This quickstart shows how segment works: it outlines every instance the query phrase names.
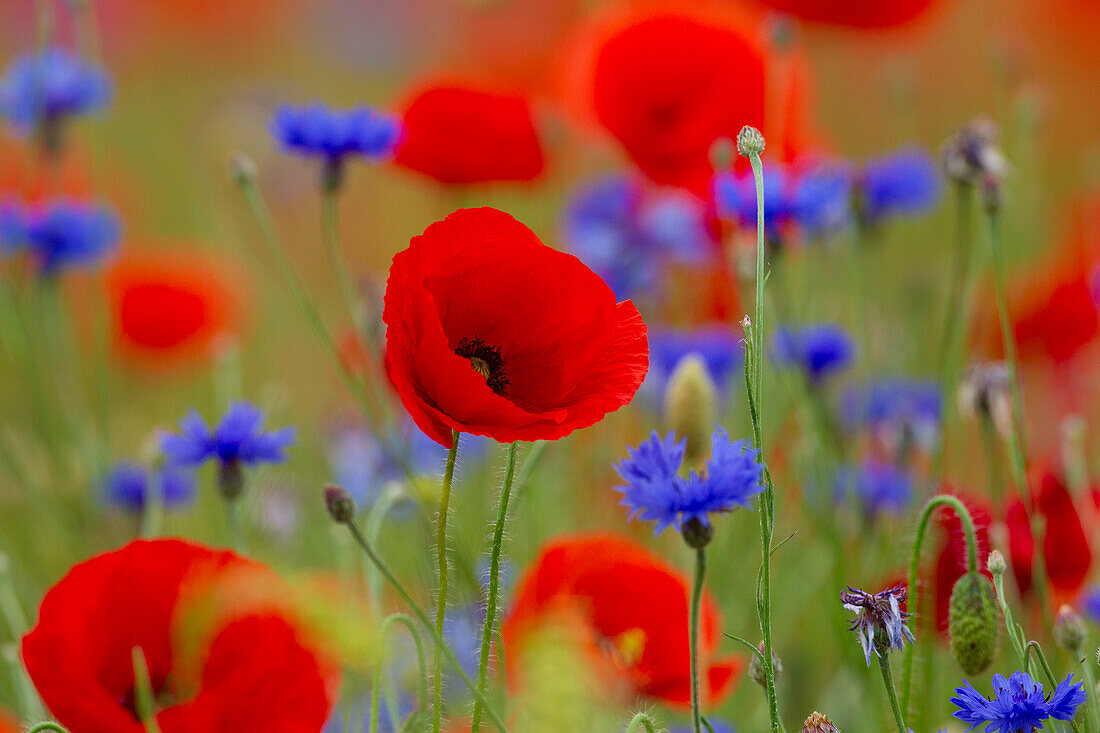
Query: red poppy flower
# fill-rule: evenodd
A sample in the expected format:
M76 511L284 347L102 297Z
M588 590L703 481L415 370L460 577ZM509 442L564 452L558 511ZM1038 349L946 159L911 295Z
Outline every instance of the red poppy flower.
M107 285L116 343L120 354L143 364L177 363L182 359L210 354L212 344L217 337L238 328L241 314L239 305L240 285L228 283L225 273L232 270L226 264L207 259L192 251L183 257L158 252L131 255L118 260L107 273Z
M937 630L946 634L951 592L957 580L967 572L967 543L961 520L953 509L945 506L936 512L935 522L942 530L943 539L934 570L933 585ZM989 531L991 523L991 514L987 506L973 498L958 496L970 513L975 526L978 549L978 563L982 573L991 577L985 569L985 562L991 550Z
M610 535L581 535L562 538L546 545L519 583L515 602L501 626L510 684L523 686L516 677L525 638L546 622L568 610L578 614L589 633L592 653L634 693L685 706L690 700L688 629L688 584L686 578L643 547L627 539ZM703 602L700 633L701 679L708 700L713 703L728 694L743 662L735 657L714 659L720 628L720 618L714 600L707 594Z
M416 94L406 106L403 118L406 134L395 155L395 162L403 167L423 173L445 184L466 184L499 181L528 181L537 178L544 170L544 156L528 100L522 96L497 93L460 86L432 86Z
M216 551L179 540L137 541L79 564L45 594L36 627L23 638L23 657L33 683L56 718L73 733L144 733L135 713L132 649L139 646L145 654L158 707L157 720L162 733L261 733L315 733L325 724L336 680L331 668L306 642L302 627L288 615L267 607L223 617L202 636L204 642L197 649L180 641L194 638L195 620L181 611L220 581L240 583L242 570L270 576L266 568L227 551Z
M766 125L769 60L754 24L727 10L712 13L656 10L612 18L593 32L590 55L578 62L578 73L586 74L591 107L596 120L616 138L639 169L655 183L684 187L705 198L712 175L709 152L716 138L735 138L745 124L761 129L769 141L769 149L778 159L790 159L804 137L801 120L785 118L782 133ZM786 113L801 111L802 105L793 98L805 94L804 81L791 77L785 86L788 97L774 97L773 102ZM584 90L576 79L571 86Z
M1031 489L1037 507L1045 519L1045 533L1043 550L1047 575L1054 592L1054 603L1073 601L1083 586L1088 576L1092 560L1089 538L1082 516L1094 517L1092 511L1080 511L1063 480L1048 464L1038 468ZM1006 515L1013 572L1021 593L1027 593L1032 587L1032 565L1034 542L1023 503L1017 500L1008 507ZM1091 497L1082 497L1082 502L1091 501Z
M845 0L841 2L826 0L757 0L764 5L809 21L867 29L901 25L919 17L934 5L938 0Z
M489 436L499 441L557 439L594 423L631 400L648 371L648 345L645 325L632 301L616 302L612 290L577 258L543 245L531 230L507 214L490 208L459 210L432 225L392 259L382 317L387 326L386 370L407 411L426 434L449 448L452 430Z

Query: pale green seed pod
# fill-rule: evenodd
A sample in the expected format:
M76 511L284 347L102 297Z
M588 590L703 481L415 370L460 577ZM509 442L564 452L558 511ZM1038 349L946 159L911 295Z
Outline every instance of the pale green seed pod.
M685 460L689 466L699 465L708 455L710 438L716 421L718 396L717 389L701 357L696 354L688 354L682 358L669 379L664 396L664 403L666 423L678 438L686 438Z
M975 571L964 575L954 584L950 599L948 625L952 653L963 672L969 675L980 674L991 665L996 656L1001 626L994 588L986 577Z

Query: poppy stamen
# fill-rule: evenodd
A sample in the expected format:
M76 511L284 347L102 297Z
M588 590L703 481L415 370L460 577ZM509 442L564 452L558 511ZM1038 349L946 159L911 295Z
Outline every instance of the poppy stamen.
M497 394L503 395L510 383L506 376L503 359L500 347L487 345L481 338L462 338L455 353L460 356L469 360L472 368L486 380L486 384Z

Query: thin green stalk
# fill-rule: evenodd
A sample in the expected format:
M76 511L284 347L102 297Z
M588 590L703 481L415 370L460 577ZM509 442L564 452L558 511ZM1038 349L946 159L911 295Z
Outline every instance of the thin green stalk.
M326 185L322 187L322 228L325 247L342 298L354 325L357 338L361 338L365 332L363 310L355 289L347 261L340 246L339 237L338 198L338 188Z
M444 625L448 586L447 527L451 490L460 436L458 431L452 430L452 445L448 453L441 491L439 515L437 521L436 543L438 570L438 593L435 622L435 630L438 636L442 638ZM432 724L432 733L439 733L442 716L442 678L441 649L437 645L434 656L434 678Z
M1010 642L1024 671L1034 676L1026 650L1026 643L1020 626L1015 622L1011 607L1007 601L1004 590L1004 571L991 568L995 590Z
M626 733L636 733L640 730L644 730L644 733L657 733L657 730L651 717L647 714L643 712L637 712L626 727Z
M483 625L477 682L479 692L484 696L487 682L489 661L491 654L496 622L500 580L500 560L508 512L508 506L515 472L517 441L508 446L506 469L499 502L497 519L494 529L490 563L489 587L485 620ZM480 702L475 700L471 721L471 733L479 733L482 712Z
M428 704L427 677L428 675L426 657L420 637L412 618L404 614L396 613L389 616L383 621L379 634L380 645L384 645L390 628L396 623L404 625L410 633L415 646L419 673L418 682L418 696L419 710L425 710ZM381 657L376 667L371 693L370 714L368 731L372 733L378 729L380 702L380 692L382 685L382 672L385 666Z
M967 548L967 572L978 572L977 540L975 525L967 507L956 497L949 495L937 495L927 502L919 518L910 559L907 590L909 607L918 610L918 584L917 579L922 548L929 524L936 509L943 506L951 507L956 513L963 527ZM908 713L909 707L915 649L915 644L909 644L903 653L902 708Z
M132 648L132 661L134 673L134 704L138 719L143 723L146 733L160 733L160 728L156 718L154 703L154 695L147 660L141 647L136 646Z
M1027 642L1025 655L1029 658L1033 648L1036 652L1036 656L1050 686L1051 690L1057 687L1058 681L1040 645L1037 641L1031 640ZM1080 727L1074 719L1067 722L1076 733L1081 733Z
M892 679L892 675L889 658L889 654L884 654L879 657L879 664L882 676L897 727L898 733L907 733L908 729L905 724Z
M345 523L357 543L364 551L372 563L376 566L417 618L432 635L437 652L441 650L456 672L476 699L481 696L472 680L465 672L453 651L447 644L441 633L437 632L434 624L425 611L416 602L393 573L377 554L353 521ZM501 733L508 733L507 728L492 707L482 697L481 701L488 716Z
M690 677L693 733L702 733L701 720L698 667L698 641L700 617L700 609L705 573L705 548L700 547L696 549L696 559L689 620L689 641Z
M154 538L160 535L163 523L164 505L161 482L155 480L148 482L148 489L143 502L139 533L141 538Z

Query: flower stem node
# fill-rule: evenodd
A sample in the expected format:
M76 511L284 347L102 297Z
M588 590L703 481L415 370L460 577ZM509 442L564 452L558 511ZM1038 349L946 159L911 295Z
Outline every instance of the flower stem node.
M802 733L839 733L839 731L826 715L815 711L806 719L803 725Z
M765 140L763 134L757 129L751 126L745 125L738 134L737 143L737 149L742 156L749 158L756 157L762 154L765 148Z
M665 415L667 424L675 434L686 439L684 458L691 467L697 465L707 457L710 439L717 415L718 391L702 358L697 354L688 354L682 358L670 377L664 397Z
M705 524L697 518L693 518L683 523L681 531L684 539L687 545L695 549L701 549L707 546L711 542L714 533L713 526L709 524Z
M987 561L987 568L990 573L995 576L1000 576L1004 574L1007 568L1007 563L1002 553L998 550L992 550L989 555Z
M219 464L218 487L219 492L226 500L233 500L239 497L243 491L244 485L244 477L239 461L233 460Z
M948 627L952 653L963 672L969 675L981 674L991 665L996 655L999 638L1000 622L994 590L990 581L980 573L970 572L961 576L953 587L949 604Z
M1088 637L1088 631L1080 614L1071 606L1063 604L1059 610L1053 626L1053 637L1058 646L1076 656L1083 656L1084 647Z
M355 501L349 492L343 487L330 483L324 486L324 497L327 510L334 521L341 524L347 524L353 520L356 509Z

